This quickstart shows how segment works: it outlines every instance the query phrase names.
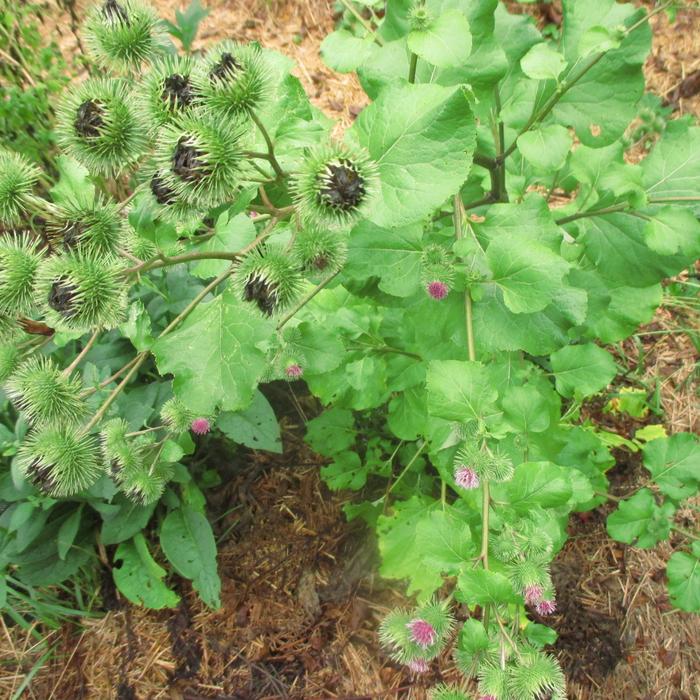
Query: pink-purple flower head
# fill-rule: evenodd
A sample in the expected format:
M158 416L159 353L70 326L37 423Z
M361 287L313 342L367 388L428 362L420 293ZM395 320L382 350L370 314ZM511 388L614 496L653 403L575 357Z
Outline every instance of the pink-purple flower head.
M439 301L444 299L448 295L449 291L449 287L444 281L430 281L426 286L426 290L429 296L433 299Z
M542 587L538 585L529 585L524 588L523 594L525 599L525 603L530 606L536 606L542 601L543 591Z
M298 364L294 363L287 366L285 370L286 377L290 379L296 379L300 378L303 374L303 368Z
M541 600L536 606L536 610L539 615L546 616L551 614L556 611L556 602L553 600Z
M478 475L475 470L465 465L459 465L454 473L455 482L459 487L470 490L478 488L480 484L480 480Z
M423 648L431 647L437 640L438 636L437 632L432 624L425 620L420 618L415 618L406 625L410 633L410 638L412 642Z
M429 671L429 665L427 661L423 659L414 659L407 663L408 668L415 673L421 674Z
M191 429L194 434L199 435L203 435L208 433L211 427L210 422L207 418L199 417L194 419L191 423Z

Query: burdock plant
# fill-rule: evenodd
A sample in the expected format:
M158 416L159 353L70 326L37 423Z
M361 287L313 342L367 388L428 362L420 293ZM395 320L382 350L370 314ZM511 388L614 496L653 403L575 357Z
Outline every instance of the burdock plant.
M0 222L9 225L17 225L36 201L32 193L40 177L40 172L38 168L30 163L22 156L16 153L0 148Z
M57 134L60 145L87 168L90 172L111 177L120 173L135 163L144 153L148 145L148 129L135 107L129 83L122 79L110 78L93 78L68 91L57 111Z
M359 149L352 149L343 145L335 144L313 150L305 160L299 173L295 175L291 185L299 215L307 225L321 229L328 228L334 229L347 228L369 212L371 204L377 190L377 167L370 158Z
M10 318L14 318L29 311L34 304L34 289L36 274L42 257L37 248L37 243L28 235L5 235L0 238L0 314Z
M140 0L105 0L91 8L85 23L86 42L91 52L98 62L110 69L123 71L138 70L142 64L164 49L168 37L154 9Z

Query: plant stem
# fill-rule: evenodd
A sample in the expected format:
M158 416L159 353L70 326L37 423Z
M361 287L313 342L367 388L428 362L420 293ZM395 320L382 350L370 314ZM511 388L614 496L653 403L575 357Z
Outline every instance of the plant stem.
M700 540L700 535L690 532L682 528L678 527L674 525L671 529L687 538L694 540Z
M68 367L63 370L63 374L66 378L71 374L89 351L97 340L102 332L101 330L96 330L85 345Z
M489 543L489 518L490 496L490 488L488 480L483 479L482 482L482 536L481 549L479 557L483 565L484 569L489 569L488 551Z
M386 493L382 500L392 492L405 475L415 463L420 455L423 451L427 445L427 441L423 441L412 458L411 459L401 473L393 483Z
M492 186L492 193L496 202L508 202L508 196L506 186L506 171L503 153L505 146L505 137L504 124L501 118L501 111L502 107L500 97L500 93L498 83L494 89L494 99L496 130L496 149L497 153L495 175L495 190Z
M409 69L408 82L412 84L415 83L416 72L417 66L418 57L416 53L411 53L410 64Z
M117 398L132 377L147 358L149 351L143 351L136 356L134 363L129 371L110 394L87 424L83 429L83 434L87 434L94 426L98 424L116 398Z
M597 210L589 210L582 212L580 212L554 220L556 224L561 225L580 219L595 216L621 212L629 208L629 203L622 203Z
M376 32L367 21L352 5L348 0L340 0L341 4L354 15L354 16L371 35L373 39L379 46L384 46L383 42Z
M280 321L277 326L277 330L279 330L302 308L308 303L341 272L338 270L327 277L300 300Z
M476 357L473 327L473 315L472 300L470 290L468 289L464 292L465 306L465 317L467 341L468 357L470 361L475 361ZM460 240L463 236L463 216L464 208L460 196L456 194L453 200L453 220L456 240Z
M260 131L266 143L268 151L266 159L269 161L278 179L284 178L285 174L276 158L274 154L274 147L271 139L267 131L256 113L250 110L249 113L253 121Z

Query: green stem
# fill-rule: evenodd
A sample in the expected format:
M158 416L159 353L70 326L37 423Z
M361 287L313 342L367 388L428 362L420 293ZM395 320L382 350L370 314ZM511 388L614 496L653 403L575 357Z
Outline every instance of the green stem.
M353 14L353 15L362 25L368 32L376 43L380 46L384 45L382 40L376 33L372 26L368 22L352 5L348 0L340 0L341 4L349 11Z
M418 57L416 53L411 53L410 64L409 69L408 82L412 84L415 83L416 72L417 66Z
M481 549L479 557L483 565L484 569L489 569L488 551L489 543L489 518L490 496L490 486L488 480L483 479L482 482L482 536Z
M274 145L266 129L256 113L251 110L249 112L252 120L260 131L265 141L268 150L266 158L270 163L278 179L283 179L285 174L276 158L274 154Z
M72 373L85 356L90 350L101 334L102 330L96 330L85 345L68 367L63 370L63 375L67 377Z
M427 441L423 441L419 447L414 455L388 490L384 498L390 494L396 487L405 475L415 463L420 455L427 446Z
M280 321L277 326L277 330L279 330L302 308L308 303L341 272L338 270L327 277L299 301Z

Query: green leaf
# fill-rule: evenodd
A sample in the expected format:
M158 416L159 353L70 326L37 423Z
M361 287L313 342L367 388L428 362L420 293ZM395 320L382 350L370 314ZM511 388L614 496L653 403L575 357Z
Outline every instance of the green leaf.
M556 641L558 636L557 632L553 629L544 625L538 624L530 621L525 628L525 637L534 645L541 648L545 646L554 644Z
M83 506L79 505L61 525L58 531L57 540L58 555L61 560L65 560L68 552L72 547L79 529L82 515Z
M224 211L218 217L216 222L213 236L203 243L196 246L196 251L207 252L234 252L242 249L251 243L256 238L256 230L252 219L246 214L242 213L229 218L229 211ZM232 263L228 260L203 260L192 267L192 274L197 277L205 279L215 277L223 273Z
M422 553L423 566L434 569L446 575L457 575L462 564L470 560L474 552L470 529L463 516L451 508L431 511L428 516L420 521L416 528L416 545Z
M607 520L607 530L610 536L616 540L642 548L649 548L669 537L675 508L672 503L664 503L660 508L656 503L654 496L650 490L645 488L640 490L630 498L619 503L617 509L610 514Z
M668 587L670 598L673 605L682 610L689 612L700 612L700 543L694 542L691 553L681 552L675 552L670 558L667 565Z
M573 138L567 129L559 125L549 125L523 133L517 140L518 148L523 157L537 170L551 172L561 169L564 165L573 143Z
M258 390L254 395L251 405L243 411L235 413L231 412L225 412L220 415L217 421L217 426L234 442L245 445L251 448L264 450L275 453L282 453L282 445L279 425L273 409L264 395Z
M506 306L514 313L530 313L543 310L554 300L554 296L563 285L562 279L569 268L569 264L559 255L543 245L530 241L525 241L512 234L505 234L495 239L489 246L486 252L487 259L495 282L502 291Z
M120 505L118 512L104 519L100 534L101 541L105 545L116 544L127 540L146 527L153 513L156 503L142 506L130 501L120 494L114 501Z
M348 73L356 70L372 53L373 42L371 37L361 38L355 36L345 29L339 29L326 36L320 47L321 56L325 64L335 71L342 73Z
M542 508L553 508L567 504L571 498L572 492L571 479L569 475L570 470L548 462L526 462L517 466L513 477L509 482L492 485L492 493L495 501L512 507L516 512L526 514L532 509L538 506Z
M459 576L455 593L455 598L459 601L468 605L507 604L517 602L517 597L508 578L502 574L481 568L474 569L471 565L463 569Z
M583 58L593 53L603 52L620 47L622 37L618 31L611 30L603 26L593 26L586 30L579 41L578 48L578 55Z
M185 52L189 53L198 31L199 25L203 19L207 17L210 11L202 6L200 0L191 0L189 5L184 12L177 8L175 13L176 19L176 25L166 20L165 23L170 33L181 41Z
M314 322L304 321L295 327L299 335L295 339L295 346L301 350L305 359L304 375L323 374L329 372L337 368L344 360L345 348L337 333L333 329Z
M689 127L688 123L680 120L670 122L666 130L652 150L649 156L642 161L644 184L650 198L684 200L688 203L700 203L700 127Z
M351 411L334 407L325 411L307 423L306 442L318 453L325 456L334 456L345 451L354 444L356 437L356 430L353 416Z
M550 404L547 398L534 386L513 386L508 389L502 401L504 416L510 425L518 431L524 433L536 433L545 431L550 426Z
M680 254L687 258L690 263L700 256L700 223L690 209L679 208L678 206L668 206L655 213L653 217L644 227L644 235L646 243L651 250L663 255L673 255Z
M387 420L389 428L395 436L403 440L416 440L419 436L424 434L426 429L427 411L426 398L424 386L411 387L397 394L389 403Z
M146 545L139 550L131 540L120 544L114 555L114 563L122 562L120 566L114 566L112 572L115 583L119 590L128 600L137 605L142 605L152 609L161 609L167 607L175 607L179 601L179 596L167 587L162 580L166 572L152 559ZM161 574L155 574L159 570Z
M447 360L430 362L427 378L428 411L432 416L466 423L473 420L481 420L496 412L495 405L498 394L492 383L488 369L479 362L467 362Z
M378 163L380 179L380 193L375 207L369 218L379 226L397 227L421 220L459 190L468 174L475 143L475 122L466 93L460 88L446 88L433 84L393 85L382 92L376 101L362 111L348 135L367 149L371 157Z
M322 467L320 473L324 481L331 490L337 490L346 489L357 490L361 488L365 485L367 479L368 471L367 467L362 464L362 461L357 453L348 451L335 455L334 461L329 465Z
M427 62L440 68L460 66L468 59L471 52L471 33L468 20L459 9L451 9L446 11L431 22L425 30L413 30L408 34L407 41L408 49Z
M179 574L192 580L195 589L206 604L215 609L220 607L220 580L217 572L216 553L216 543L209 523L202 513L187 507L182 507L169 512L162 524L160 531L160 543L165 555Z
M521 69L526 76L536 80L546 80L555 79L559 76L566 66L566 59L557 51L545 42L541 42L532 47L525 56L523 56L520 62Z
M362 221L352 230L348 248L348 259L342 273L356 280L365 280L369 277L379 277L379 288L386 293L400 297L412 296L420 287L420 277L423 228L421 224L414 224L397 228L382 228L369 221Z
M95 187L90 180L90 175L87 169L74 159L62 154L55 159L59 174L58 182L50 190L53 201L59 204L76 204L87 205L93 202L95 197Z
M140 352L150 349L154 341L152 334L152 327L150 317L144 306L142 301L138 300L130 304L128 317L126 321L120 325L119 329L124 336L130 340L136 350Z
M593 395L608 385L618 372L614 359L607 351L593 344L565 346L551 355L551 365L555 376L557 391L565 397L579 396L583 397Z
M232 291L226 291L212 301L199 305L178 329L155 342L153 351L161 374L173 373L173 392L195 413L206 415L213 413L217 407L232 411L244 409L251 403L258 382L267 368L266 356L259 345L273 334L274 322L264 317L239 300Z
M652 440L643 447L644 465L650 472L654 481L663 493L676 500L680 500L694 496L700 487L700 444L697 437L690 433L677 433L668 438Z
M380 572L383 577L395 579L407 579L409 583L407 591L407 595L418 594L419 603L427 602L442 583L442 578L438 571L422 564L422 551L416 541L417 528L422 521L430 518L430 513L433 509L434 500L413 495L409 500L395 502L391 516L380 515L377 522L378 543L382 561Z

